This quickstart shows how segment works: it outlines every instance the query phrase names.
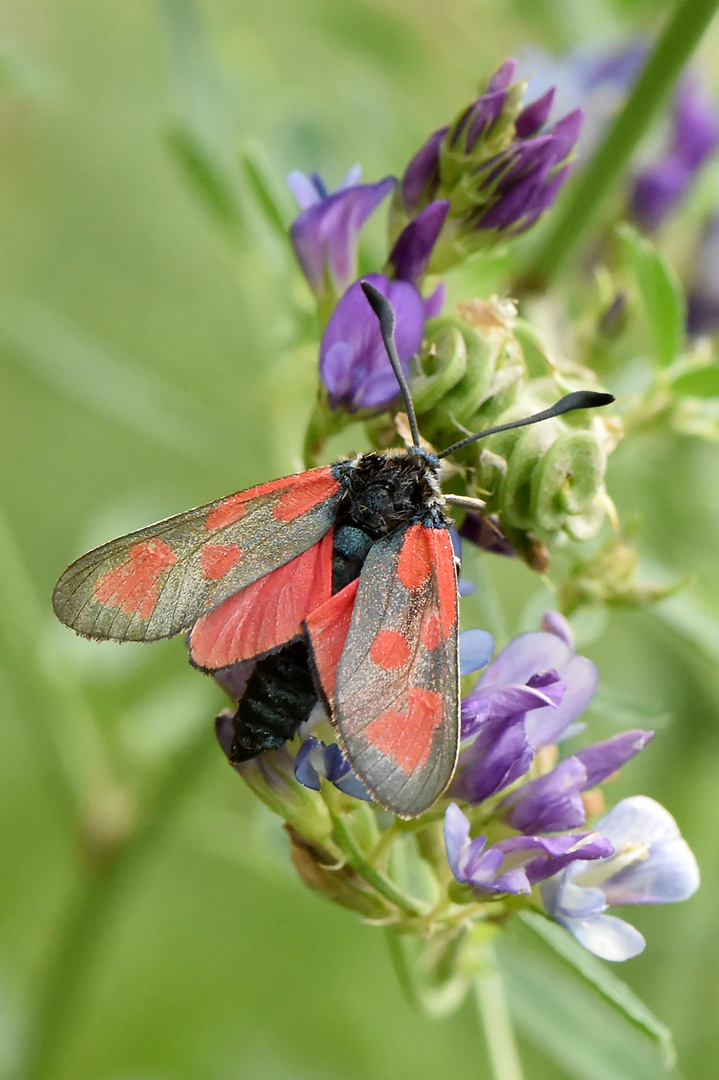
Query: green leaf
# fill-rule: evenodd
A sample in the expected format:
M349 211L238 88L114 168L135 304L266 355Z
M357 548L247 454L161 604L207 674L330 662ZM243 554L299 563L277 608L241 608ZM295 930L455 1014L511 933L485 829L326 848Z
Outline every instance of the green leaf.
M222 168L217 158L209 151L205 140L190 129L177 125L169 131L167 138L169 146L195 192L205 202L206 207L222 226L238 231L243 222L238 195L226 170Z
M522 914L501 937L497 944L497 951L513 1018L525 1035L577 1080L656 1080L670 1071L674 1058L670 1034L633 992L600 961L584 950L562 928L535 914Z
M160 0L174 71L176 117L170 128L169 144L196 192L222 227L236 231L241 228L243 220L242 198L235 155L238 139L238 127L234 93L213 55L206 36L204 25L194 0Z
M719 396L719 365L711 364L685 371L672 380L670 385L674 393L699 397L714 397Z
M623 223L618 229L626 261L634 274L645 312L655 356L660 365L664 367L671 363L683 347L685 316L684 298L678 280L666 261L656 248L633 227Z
M270 224L284 242L289 242L289 228L294 215L287 192L278 182L261 148L256 143L247 143L241 151L240 159L248 185Z

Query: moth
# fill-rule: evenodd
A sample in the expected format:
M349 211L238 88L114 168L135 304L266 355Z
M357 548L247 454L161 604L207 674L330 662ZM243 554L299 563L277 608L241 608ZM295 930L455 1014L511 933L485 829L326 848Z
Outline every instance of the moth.
M382 337L404 400L413 443L405 449L369 453L266 483L167 519L104 544L79 558L62 574L53 593L53 607L59 619L82 636L103 640L150 642L187 632L191 663L207 672L226 673L243 661L255 663L233 723L232 761L239 762L292 738L319 697L336 727L338 740L356 775L379 804L403 818L418 816L431 806L448 786L456 766L460 737L457 564L450 534L451 506L478 506L477 500L441 493L440 461L482 437L584 408L605 405L614 400L610 394L577 390L540 413L471 435L436 454L422 448L411 395L394 344L394 311L384 296L366 281L362 287L379 321Z

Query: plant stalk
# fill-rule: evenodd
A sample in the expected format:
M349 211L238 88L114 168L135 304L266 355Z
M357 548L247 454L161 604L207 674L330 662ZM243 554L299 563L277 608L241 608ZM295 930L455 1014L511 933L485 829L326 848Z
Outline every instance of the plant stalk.
M591 161L575 181L558 207L551 229L513 285L514 293L543 290L555 278L595 220L604 202L641 140L664 105L679 76L701 39L719 6L719 0L680 0L652 52L625 104Z

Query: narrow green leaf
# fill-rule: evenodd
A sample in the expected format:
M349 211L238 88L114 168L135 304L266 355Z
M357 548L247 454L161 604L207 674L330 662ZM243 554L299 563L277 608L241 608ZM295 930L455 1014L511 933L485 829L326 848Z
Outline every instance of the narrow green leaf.
M671 1033L668 1028L655 1017L648 1008L626 984L614 974L610 967L585 949L561 926L538 914L527 912L520 916L523 923L565 961L609 1003L621 1012L628 1021L641 1030L660 1046L668 1063L672 1063L674 1058Z
M243 224L243 220L238 195L226 170L222 168L216 156L209 151L206 141L189 128L178 125L168 131L167 141L170 148L195 192L202 199L206 207L222 226L238 231Z
M224 229L239 230L243 221L242 198L235 155L238 139L238 119L234 93L213 54L208 42L204 24L194 0L160 0L174 74L176 117L170 128L169 144L195 191L203 200L207 208Z
M264 213L269 223L284 242L289 242L289 227L294 216L289 195L278 182L261 148L256 143L247 143L241 151L240 158L249 187Z
M664 367L668 366L682 349L683 344L685 317L685 305L681 288L675 275L663 257L651 243L628 224L622 224L618 230L626 260L635 277L644 309L656 359Z
M668 1034L626 987L607 970L602 977L592 969L592 956L586 970L548 943L523 916L503 933L496 947L513 1019L523 1034L568 1073L579 1080L656 1080L668 1074L674 1061Z
M674 379L670 384L673 392L677 394L701 397L719 397L719 365L712 364L685 371Z

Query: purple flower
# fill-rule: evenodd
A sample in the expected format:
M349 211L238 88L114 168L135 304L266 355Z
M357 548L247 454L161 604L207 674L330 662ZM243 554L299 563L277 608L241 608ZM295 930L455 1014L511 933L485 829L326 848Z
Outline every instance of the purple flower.
M401 181L401 197L407 212L412 216L423 207L434 200L439 183L439 150L450 127L443 127L432 134L427 141L413 157L407 166Z
M321 790L320 777L324 777L345 794L364 801L372 801L372 797L361 782L353 772L349 763L343 756L339 746L334 743L328 745L311 736L303 742L295 758L294 765L295 778L304 786L315 791Z
M364 185L358 183L361 170L356 166L334 193L328 193L321 180L316 174L310 178L299 172L292 172L288 178L288 183L302 211L291 226L290 235L300 265L306 278L316 295L325 296L328 292L341 295L356 275L357 237L366 220L391 191L397 181L389 176L374 184Z
M714 215L706 225L701 235L694 255L693 278L687 297L687 331L693 337L716 332L719 326L719 215Z
M659 161L643 170L635 179L631 199L631 212L640 225L648 231L655 231L684 195L694 180L696 172L719 145L719 123L714 105L709 103L690 74L683 79L675 96L672 120L672 137L669 149Z
M514 837L499 842L485 849L486 839L483 835L470 840L470 822L454 802L445 810L444 837L449 865L456 880L469 886L476 895L489 896L499 893L529 894L534 883L541 881L580 858L584 865L587 861L607 856L612 850L612 844L596 833L587 833L558 837Z
M289 803L297 803L296 793L291 783L293 772L293 761L284 744L277 749L268 751L241 763L229 762L235 770L254 788L266 789L277 797ZM229 760L234 737L234 709L227 709L220 712L215 721L215 729L217 740L222 750Z
M369 305L359 282L355 282L342 297L329 320L320 347L320 375L328 391L330 407L335 408L341 405L349 411L384 406L399 394L399 387L384 348L377 319ZM408 374L410 358L421 348L425 318L425 305L419 292L413 284L403 281L390 281L380 274L368 274L365 279L390 300L396 315L396 345L402 367Z
M489 665L471 692L462 702L462 746L457 773L450 789L454 797L477 803L504 789L527 772L538 748L576 731L575 720L590 701L596 686L597 674L593 664L574 653L571 630L565 619L556 612L545 614L542 631L524 634L512 640ZM578 794L575 809L578 816L581 800ZM584 779L587 771L581 765L581 775Z
M445 200L431 202L416 218L407 225L397 240L388 259L388 265L393 269L395 279L416 283L424 276L434 247L445 221L450 203Z
M504 821L522 833L555 832L574 828L584 824L586 815L581 793L603 781L644 748L655 734L637 729L625 732L579 751L559 764L548 773L524 785L501 802L499 809L504 811Z
M556 613L549 613L545 618L543 630L519 635L510 642L489 666L469 696L469 701L483 691L510 685L525 685L535 674L551 671L556 673L564 686L564 693L557 707L535 708L527 718L526 731L528 740L535 748L556 742L567 735L570 726L589 704L595 692L598 678L595 666L586 658L575 654L568 623Z
M576 109L553 126L546 128L554 97L552 90L522 108L523 84L514 82L517 61L509 60L491 78L484 93L460 114L452 124L435 131L407 165L391 213L391 233L396 236L432 204L447 202L449 208L430 261L430 269L439 272L464 259L470 252L491 242L491 232L522 233L552 204L567 175L568 160L581 128L583 113Z
M555 673L547 673L544 677L532 677L526 685L505 685L484 689L475 689L462 703L462 737L469 743L461 752L456 776L451 786L451 795L474 803L480 802L504 788L527 772L534 757L535 749L526 735L526 716L533 709L556 708L564 688Z
M494 637L488 632L481 629L470 629L461 632L459 636L460 668L460 674L463 676L471 674L486 666L489 661L494 650Z
M515 552L510 541L501 528L498 518L493 515L480 515L469 511L459 529L460 536L485 550L508 557L515 557Z
M588 865L584 860L575 862L557 876L545 881L541 889L543 901L548 914L567 928L584 947L604 959L618 961L634 957L645 948L644 938L635 928L623 920L605 913L611 905L673 902L689 898L699 886L699 874L695 859L670 813L653 800L644 796L636 796L622 801L596 825L596 830L613 845L614 854Z

